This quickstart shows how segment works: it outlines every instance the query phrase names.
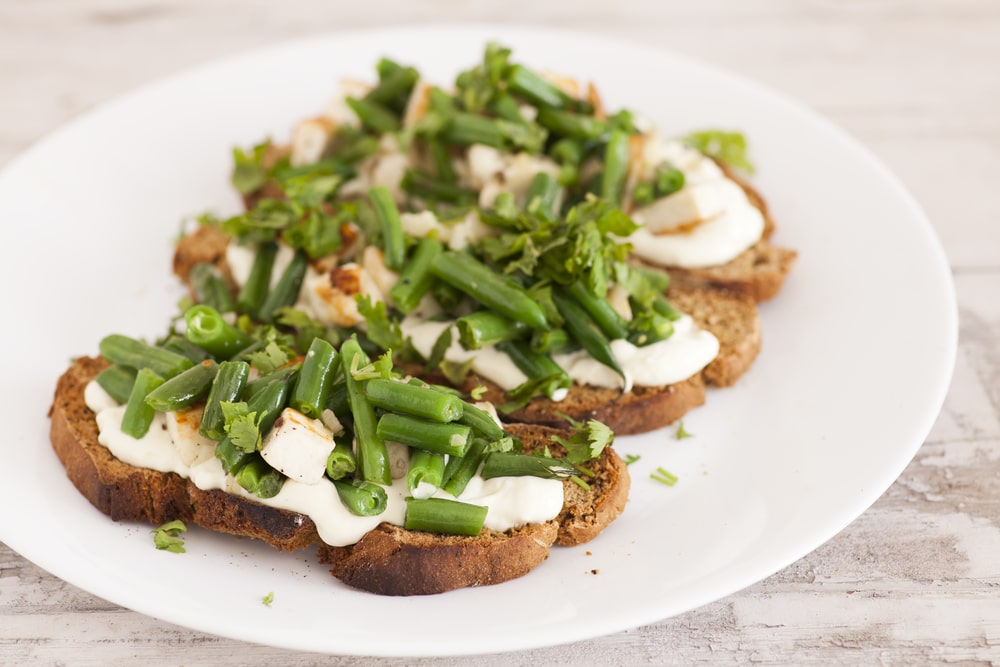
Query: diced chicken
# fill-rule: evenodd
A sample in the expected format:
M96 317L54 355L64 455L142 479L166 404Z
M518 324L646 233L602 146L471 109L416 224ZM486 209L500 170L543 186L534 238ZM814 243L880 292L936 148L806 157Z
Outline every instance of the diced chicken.
M423 211L416 213L403 212L400 216L401 224L404 232L412 236L419 238L423 238L434 233L441 234L443 227L438 221L435 215L429 211Z
M371 277L381 294L387 297L390 291L399 279L399 274L393 271L386 266L383 252L380 248L373 246L367 246L362 253L362 265L365 272Z
M462 250L470 244L487 237L499 235L500 229L482 222L477 211L473 210L468 213L463 220L450 226L446 235L449 248L453 250Z
M481 189L488 183L498 178L507 166L508 162L505 155L495 148L479 144L473 144L467 151L470 184L477 189Z
M347 97L363 98L371 89L371 85L366 82L350 79L342 79L340 83L340 89L324 110L324 115L339 125L355 127L359 125L359 120L354 112L346 102Z
M334 436L342 434L345 430L343 425L332 410L328 409L324 409L321 414L321 420L325 426L329 429Z
M632 312L629 300L629 295L626 289L620 285L616 283L608 290L607 296L607 300L612 307L624 320L629 321L632 319Z
M568 76L550 72L543 72L542 77L571 97L576 98L580 98L580 83L575 79Z
M292 147L290 161L293 166L298 166L315 163L321 159L328 147L337 127L336 123L330 118L320 117L301 121L294 128L292 138Z
M724 212L727 205L726 194L720 183L707 182L702 184L687 185L676 193L657 200L651 204L637 209L633 212L633 218L637 223L645 225L652 234L663 234L685 231Z
M372 186L383 186L387 188L395 201L399 202L404 200L405 196L401 188L401 183L408 165L408 159L406 155L398 152L379 156L372 169L370 181Z
M355 298L357 294L367 294L374 301L385 300L371 276L359 265L352 262L335 268L326 273L308 271L303 285L301 302L314 318L325 324L344 326L354 326L364 321L358 310Z
M399 479L406 476L409 469L410 451L408 446L394 441L387 441L386 443L391 474L392 479Z
M592 82L588 82L587 91L587 100L594 109L594 116L597 118L602 120L608 118L603 103L603 101L596 87Z
M420 78L414 86L404 112L403 121L403 126L408 128L414 125L425 116L429 105L429 95L434 85Z
M322 480L325 473L327 460L335 445L332 432L319 419L312 419L292 408L285 408L264 440L260 454L269 465L294 480L307 484L316 484Z
M165 412L165 419L168 433L176 448L179 456L185 465L192 466L214 457L215 441L200 435L199 430L203 412L203 407L198 407L182 412Z

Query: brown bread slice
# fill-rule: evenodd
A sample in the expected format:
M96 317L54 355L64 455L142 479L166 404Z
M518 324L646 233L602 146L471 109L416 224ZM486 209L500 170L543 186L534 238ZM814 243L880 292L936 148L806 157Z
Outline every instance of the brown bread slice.
M103 359L81 357L59 378L51 410L51 443L71 482L97 509L116 520L147 521L155 525L177 519L213 530L260 539L281 550L292 550L318 545L321 557L333 565L332 572L352 586L379 593L394 595L428 594L465 586L494 584L524 575L547 558L551 544L574 544L593 538L623 510L630 482L623 461L608 448L594 467L597 472L590 494L564 483L567 493L563 514L554 521L522 527L505 533L488 532L478 537L439 536L381 524L353 547L338 549L321 544L314 524L306 515L268 507L218 490L204 491L179 475L138 468L116 459L98 440L98 431L93 412L84 403L84 388L107 364ZM555 430L514 425L508 429L523 438L529 447L543 447ZM414 572L426 573L415 578Z

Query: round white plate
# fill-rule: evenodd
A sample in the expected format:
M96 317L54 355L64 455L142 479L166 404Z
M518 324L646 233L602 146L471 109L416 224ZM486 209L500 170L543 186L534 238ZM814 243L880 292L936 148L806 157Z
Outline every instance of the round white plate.
M2 339L6 369L0 402L6 433L0 444L7 479L0 486L1 540L52 573L115 603L197 630L255 642L330 653L407 656L482 653L554 645L622 630L683 612L748 586L807 554L854 520L893 482L921 444L941 406L950 379L957 339L956 308L947 263L927 219L893 176L854 140L805 108L737 76L654 49L584 35L523 28L440 26L351 33L299 41L221 61L147 86L76 120L19 157L0 176L0 218L9 231L0 266L7 296ZM554 550L550 559L526 577L503 585L410 599L380 597L348 589L326 573L312 554L280 554L253 542L194 530L186 537L186 555L154 550L149 525L115 524L86 503L67 480L49 445L47 412L56 378L74 355L95 354L99 339L110 332L152 337L163 333L181 292L170 272L171 243L183 218L207 210L231 214L239 205L227 182L233 145L249 146L268 135L284 142L295 120L318 113L342 76L372 80L374 62L384 54L418 66L428 79L443 84L478 59L491 38L513 47L516 61L598 82L609 108L629 106L674 135L702 128L736 128L748 135L759 172L754 181L768 199L779 226L774 242L799 250L799 262L778 299L761 307L765 346L755 366L734 388L709 392L708 402L683 421L694 437L677 441L674 428L617 441L619 452L638 455L628 510L603 534L588 546ZM672 488L653 481L648 475L660 465L680 477ZM273 591L270 607L260 600Z

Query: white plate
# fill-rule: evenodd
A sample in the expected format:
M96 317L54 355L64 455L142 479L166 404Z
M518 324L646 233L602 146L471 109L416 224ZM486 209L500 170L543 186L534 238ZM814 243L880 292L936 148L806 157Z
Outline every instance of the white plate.
M0 485L1 539L50 572L115 603L197 630L279 646L344 654L441 655L495 652L575 641L648 623L697 607L750 585L812 551L864 511L895 479L927 435L949 385L957 338L956 309L947 262L926 218L893 176L860 145L813 113L743 78L657 50L576 34L519 28L443 26L355 33L305 40L225 60L140 89L71 123L14 161L0 177L0 218L9 231L0 268L6 291L2 396L4 483ZM248 541L195 531L187 536L185 556L156 551L146 525L115 524L80 499L48 445L46 413L56 378L73 355L94 354L101 336L111 332L155 336L163 331L180 292L169 272L172 239L182 218L208 209L231 213L239 205L227 182L231 146L252 144L268 134L284 141L295 120L320 111L341 75L371 79L375 60L385 54L416 65L434 82L448 83L456 71L476 61L489 38L514 46L517 61L597 81L609 106L639 109L672 134L707 127L739 128L748 135L759 171L756 183L769 199L779 226L776 242L800 250L800 260L779 299L763 306L764 349L752 371L734 388L709 393L708 403L683 421L695 438L676 441L673 429L618 441L619 452L642 455L632 467L633 488L627 513L585 548L555 549L551 558L527 577L498 586L412 599L383 598L346 589L310 556L282 554ZM659 465L680 476L671 489L647 477ZM269 591L275 594L270 608L260 602Z

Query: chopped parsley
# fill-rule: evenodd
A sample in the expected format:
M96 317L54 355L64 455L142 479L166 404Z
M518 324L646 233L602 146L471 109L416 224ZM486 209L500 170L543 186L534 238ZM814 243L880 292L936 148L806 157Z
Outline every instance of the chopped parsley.
M274 599L274 595L273 591L268 593L262 597L261 601L264 606L270 607Z
M613 442L614 435L612 430L602 422L592 419L585 424L570 418L565 415L560 415L571 423L572 433L571 438L564 438L557 436L550 436L550 439L562 445L567 451L567 460L572 463L582 463L599 457L605 448Z
M179 534L187 531L186 525L180 520L174 520L160 526L152 531L156 548L174 553L186 553L183 540L178 538Z
M632 454L626 454L625 459L626 465L629 465L639 460L640 460L641 456Z
M681 440L687 438L693 437L695 435L685 430L684 426L683 421L679 421L678 426L676 432L676 439Z

